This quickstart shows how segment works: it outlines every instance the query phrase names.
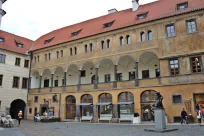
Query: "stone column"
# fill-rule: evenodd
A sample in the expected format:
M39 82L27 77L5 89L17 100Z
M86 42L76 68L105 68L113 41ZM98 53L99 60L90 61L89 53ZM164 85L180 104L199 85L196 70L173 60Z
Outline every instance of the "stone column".
M54 74L51 74L51 83L50 92L52 92L53 84L53 78Z
M79 70L78 73L78 80L77 91L80 91L81 79L81 70Z
M139 77L138 66L138 62L135 62L135 85L138 86L139 86Z
M40 79L39 84L38 93L40 93L41 85L42 80L42 76L40 76L40 77L39 81Z
M95 78L94 85L94 89L98 89L98 68L94 69L96 70L95 73Z
M114 81L113 88L117 88L117 65L114 65Z
M97 105L93 105L93 122L96 123L98 122L98 106Z

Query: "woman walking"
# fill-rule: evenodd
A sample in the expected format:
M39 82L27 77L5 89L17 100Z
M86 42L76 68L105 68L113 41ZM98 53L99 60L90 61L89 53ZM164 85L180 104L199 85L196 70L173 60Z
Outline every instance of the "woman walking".
M19 127L21 122L22 116L22 111L19 111L18 115L18 119L19 125Z

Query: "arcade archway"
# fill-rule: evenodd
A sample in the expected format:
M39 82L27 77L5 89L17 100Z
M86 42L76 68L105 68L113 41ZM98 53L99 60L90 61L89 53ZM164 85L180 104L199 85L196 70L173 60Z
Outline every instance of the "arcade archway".
M23 100L19 99L18 99L16 100L15 100L11 103L10 108L10 114L13 119L17 119L18 117L18 112L21 111L22 111L23 115L23 119L25 115L24 113L26 105L26 104Z

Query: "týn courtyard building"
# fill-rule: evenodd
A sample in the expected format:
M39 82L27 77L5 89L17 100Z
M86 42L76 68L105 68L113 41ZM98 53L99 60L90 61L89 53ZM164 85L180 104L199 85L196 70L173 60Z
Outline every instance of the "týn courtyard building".
M152 107L155 102L155 92L160 92L164 99L164 105L169 123L179 122L181 109L185 108L190 116L191 120L196 122L196 105L204 105L204 74L203 76L204 60L204 0L160 0L143 5L139 5L137 0L133 0L131 9L120 11L113 9L106 15L56 30L42 36L35 41L30 51L32 55L31 74L31 84L28 96L28 118L32 120L34 116L38 111L41 115L45 110L52 111L55 116L59 116L63 120L84 117L93 117L92 122L97 122L99 117L108 116L115 120L138 113L142 121L149 121L154 120L153 117Z

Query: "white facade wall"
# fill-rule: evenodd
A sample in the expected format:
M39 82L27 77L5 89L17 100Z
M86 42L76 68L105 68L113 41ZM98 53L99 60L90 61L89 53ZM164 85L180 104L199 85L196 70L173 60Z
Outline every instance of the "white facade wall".
M30 56L27 56L11 52L3 50L0 50L0 54L2 54L6 55L5 62L5 64L0 63L0 75L3 75L3 82L1 87L0 85L0 98L1 104L0 111L5 111L6 107L10 109L10 105L14 100L19 99L23 100L26 104L27 100L27 93L28 89L22 89L22 81L24 77L27 78L29 77L29 68L24 68L24 65L25 59L30 61L30 60ZM13 88L13 77L15 76L20 77L19 86L19 88ZM16 57L21 58L20 66L15 66L15 63ZM29 66L30 64L30 62L29 61Z

